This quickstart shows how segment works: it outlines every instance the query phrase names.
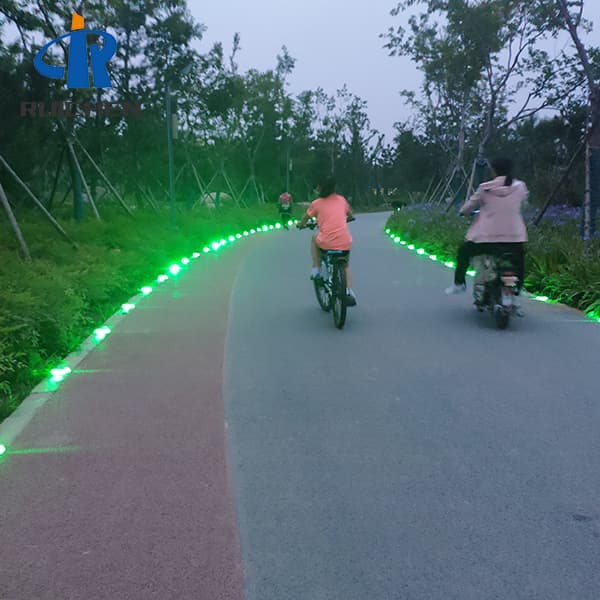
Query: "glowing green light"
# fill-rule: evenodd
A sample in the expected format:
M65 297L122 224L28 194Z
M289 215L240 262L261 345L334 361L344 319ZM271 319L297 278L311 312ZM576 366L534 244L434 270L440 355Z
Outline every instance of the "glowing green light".
M534 299L534 300L542 302L548 302L549 298L546 296L536 296Z
M262 227L262 231L267 232L269 229L267 225L265 225Z
M219 243L220 243L221 246L223 246L227 244L227 241L225 239L221 239Z
M180 266L176 264L172 264L169 268L169 270L172 275L176 275L181 271L181 267Z
M437 256L435 255L431 255L429 256L430 260L435 261L437 261Z
M288 220L288 226L290 226L294 225L294 221L290 220L289 222Z
M253 236L256 232L256 231L255 229L251 229L250 232Z
M127 314L128 313L135 308L135 304L128 303L124 303L123 305L122 303L122 308L123 312Z
M162 283L168 280L168 276L164 274L161 274L157 279L158 282L161 283Z
M446 267L450 268L454 268L455 266L455 264L451 261L444 263Z
M243 234L244 237L248 237L249 236L249 232L248 231L244 231Z
M64 380L64 379L72 370L68 367L63 367L61 368L55 368L50 371L51 377L51 382L58 383Z
M201 255L200 253L196 252L194 252L192 256L195 259L199 258Z
M391 231L388 227L385 231L386 234L390 234L390 230Z
M0 444L0 456L6 453L7 449L3 444Z
M210 252L210 248L208 247L204 247L203 251L204 253L208 253Z
M270 225L269 228L269 230L274 230L274 226L272 225Z
M230 235L228 239L230 241L228 242L233 242L235 241L235 237L232 235Z
M183 265L187 265L191 262L190 259L186 258L183 258L181 261L181 262Z
M220 248L220 244L217 242L213 242L211 245L212 249L216 251L217 250Z
M411 250L414 250L415 248L416 247L412 244L411 244L407 247Z
M395 237L394 240L395 243L400 243L401 239L400 237Z
M424 255L426 253L424 249L423 250L422 248L417 250L417 254L422 255Z
M282 226L280 223L276 223L275 228L279 230L280 228L281 230Z
M153 288L149 286L146 286L142 288L141 289L142 294L146 296L153 292Z
M236 233L236 238L239 239L241 239L243 236L242 235L238 233L237 235Z
M401 243L401 245L405 246L408 244L406 243L408 242L404 241L399 242Z
M108 335L111 333L110 327L104 326L95 330L94 329L94 334L96 341L100 342L101 341Z
M471 276L469 277L474 277L476 275L476 271L472 270L471 270L467 272L467 275Z

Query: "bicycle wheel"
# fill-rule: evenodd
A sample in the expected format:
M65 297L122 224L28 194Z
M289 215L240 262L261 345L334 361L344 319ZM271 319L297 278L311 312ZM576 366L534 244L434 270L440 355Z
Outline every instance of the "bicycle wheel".
M334 266L333 270L332 285L332 301L334 324L338 329L342 329L345 323L347 310L346 301L346 283L345 262L337 262Z
M319 277L319 278L313 280L315 292L318 302L320 306L325 312L329 312L331 309L331 296L327 286L323 279Z

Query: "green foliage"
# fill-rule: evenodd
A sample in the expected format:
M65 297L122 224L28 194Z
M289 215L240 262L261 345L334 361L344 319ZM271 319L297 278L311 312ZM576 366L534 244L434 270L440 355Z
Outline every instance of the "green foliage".
M168 178L165 131L165 95L168 82L179 124L178 137L174 144L175 194L177 201L190 207L203 193L226 192L243 206L276 199L288 184L288 155L293 165L289 174L289 189L297 200L308 200L316 170L324 163L336 167L340 186L359 200L370 201L376 167L369 145L374 133L366 117L366 103L343 89L333 96L309 91L294 97L287 87L296 62L284 45L270 69L239 72L236 60L242 43L236 33L231 56L225 56L220 41L203 53L196 50L206 28L191 16L186 0L116 1L96 0L84 3L82 11L88 26L110 31L118 40L117 55L109 62L113 89L95 90L67 90L63 81L45 79L34 70L32 58L43 43L70 29L71 6L59 1L9 0L0 9L0 139L1 153L32 189L48 201L65 139L55 118L20 118L21 101L71 101L79 104L105 102L142 103L142 115L123 117L101 115L64 121L123 195L137 196L137 202L164 202ZM69 191L73 174L64 161L57 177L57 192L50 203L72 200ZM85 158L82 167L94 196L104 185ZM2 182L13 205L25 202L22 191L10 180ZM61 48L53 48L52 58L57 64L65 61ZM324 95L326 115L316 115Z
M35 384L44 377L48 368L72 351L142 286L150 282L173 261L200 249L209 242L242 229L273 220L273 211L271 207L260 209L224 209L179 217L180 227L175 231L153 213L137 211L135 221L119 213L102 212L109 218L104 222L89 221L79 226L72 223L65 226L68 232L81 246L75 250L58 238L53 230L35 216L20 219L25 238L29 241L33 260L30 265L20 259L12 234L5 223L1 223L0 274L0 420L8 415Z

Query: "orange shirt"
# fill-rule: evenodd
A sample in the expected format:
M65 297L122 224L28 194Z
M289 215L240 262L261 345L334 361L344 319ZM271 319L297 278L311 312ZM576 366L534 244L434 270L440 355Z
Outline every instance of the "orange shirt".
M350 250L352 246L352 238L347 225L347 216L351 211L349 204L343 196L337 194L333 194L325 198L319 198L313 201L307 210L308 215L312 217L316 217L319 228L319 232L316 239L317 245L324 250Z

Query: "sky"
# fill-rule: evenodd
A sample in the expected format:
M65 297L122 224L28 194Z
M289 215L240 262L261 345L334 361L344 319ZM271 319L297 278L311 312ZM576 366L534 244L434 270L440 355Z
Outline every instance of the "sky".
M391 136L394 122L411 116L398 93L403 88L417 90L422 79L409 58L388 56L383 46L386 41L377 37L400 19L388 15L395 4L393 0L306 0L296 3L279 0L230 0L223 2L209 2L205 0L187 0L194 18L208 28L199 46L200 50L208 50L214 42L221 41L229 55L235 31L241 35L241 49L237 61L241 71L253 68L261 70L274 68L282 46L286 45L296 64L290 79L290 91L296 93L321 87L330 95L347 83L349 91L368 101L369 115L373 127Z
M386 32L390 26L406 25L410 14L422 11L418 8L394 17L389 14L396 4L395 0L305 0L301 3L292 3L285 0L230 0L218 2L203 0L188 0L188 5L196 20L208 28L197 49L206 51L217 41L221 41L228 56L234 34L239 31L241 38L241 49L237 59L240 70L244 71L250 68L264 70L276 67L276 57L282 46L286 45L291 55L297 62L290 79L290 91L295 94L321 87L330 95L347 83L349 91L368 101L368 111L372 127L386 134L389 142L394 132L393 123L409 118L412 114L398 93L403 89L418 91L422 80L421 74L408 57L390 57L379 34ZM600 45L600 0L586 0L584 15L598 25L596 32L582 38L595 45ZM570 41L565 37L558 42L552 42L546 49L550 52Z

